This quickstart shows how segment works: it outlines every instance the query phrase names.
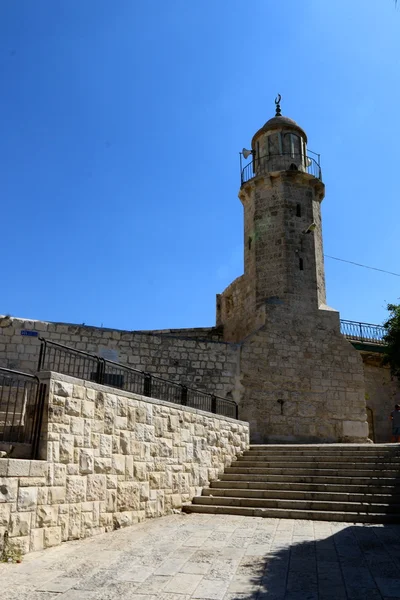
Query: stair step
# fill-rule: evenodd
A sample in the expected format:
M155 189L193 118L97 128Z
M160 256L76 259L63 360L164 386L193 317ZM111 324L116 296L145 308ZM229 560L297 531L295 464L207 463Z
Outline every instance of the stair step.
M335 476L342 477L390 477L394 477L398 474L398 470L392 469L364 469L331 469L321 468L317 469L307 468L256 468L246 467L242 468L236 467L229 467L225 469L226 474L245 475L283 475L287 476L294 475L310 477L313 476L324 476L331 477Z
M374 504L347 502L335 502L329 501L325 502L309 500L269 499L236 497L236 498L217 496L199 496L193 498L193 504L209 505L232 506L240 506L258 508L280 508L289 510L293 509L297 510L324 511L334 510L340 512L348 512L359 513L359 512L384 514L393 513L399 514L399 505L395 504Z
M316 475L295 475L285 474L267 475L243 473L243 474L225 473L219 478L224 481L252 481L257 482L261 481L268 482L284 482L307 483L326 483L355 485L359 484L364 485L372 484L387 485L394 485L399 482L398 477L360 477L338 476Z
M326 461L320 457L310 461L293 461L288 459L283 461L265 461L239 460L232 463L231 468L235 469L240 468L274 469L281 468L287 469L289 465L291 468L302 469L308 468L315 469L347 469L358 470L361 465L363 470L374 470L378 469L399 470L400 466L400 460L396 462L392 461L359 461L355 462L351 461L345 461L341 462L335 461Z
M351 493L390 494L395 493L400 495L400 482L395 485L368 485L370 484L359 485L327 483L301 483L281 481L277 482L265 481L247 481L223 480L210 482L210 489L241 489L262 490L303 491L326 492L330 491L335 492Z
M217 481L213 481L191 504L184 507L185 512L203 512L209 514L233 514L265 517L374 523L400 523L400 445L361 445L353 444L295 445L275 444L277 445L252 446L227 468Z
M394 444L390 443L376 444L368 443L364 444L350 443L337 443L315 444L289 444L250 444L249 450L259 451L272 450L289 450L289 451L298 449L301 450L313 449L318 450L328 450L337 452L344 451L353 451L357 452L360 451L393 450L400 449L400 443Z
M371 455L355 455L357 454L335 456L334 454L321 454L319 453L314 455L310 454L293 455L271 454L266 453L264 454L250 455L246 454L240 455L235 463L250 462L254 463L265 462L277 463L281 462L285 463L289 462L315 462L313 461L329 463L331 462L340 463L354 462L358 464L365 461L367 462L392 463L400 466L400 456L395 456L387 454Z
M202 492L203 496L241 498L251 498L277 500L299 500L329 502L345 502L375 504L400 504L400 494L396 495L385 495L381 493L375 494L368 493L336 492L327 491L325 492L317 492L302 490L297 491L293 490L269 490L218 488L206 488Z
M375 523L400 523L400 514L385 514L363 513L341 512L332 510L326 511L297 510L293 509L289 510L272 508L261 508L215 505L189 504L183 506L183 511L189 513L223 514L272 518L281 518L311 520L321 520L341 522L349 522L358 523L362 522Z

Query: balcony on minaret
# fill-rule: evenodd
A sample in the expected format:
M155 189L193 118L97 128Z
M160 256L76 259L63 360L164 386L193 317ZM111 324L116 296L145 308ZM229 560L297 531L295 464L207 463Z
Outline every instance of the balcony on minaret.
M317 179L322 180L322 175L319 155L307 150L307 137L305 133L297 123L291 119L278 114L277 109L277 115L269 120L254 136L252 142L251 161L241 169L241 185L258 176L271 174L286 171L294 171L305 173Z

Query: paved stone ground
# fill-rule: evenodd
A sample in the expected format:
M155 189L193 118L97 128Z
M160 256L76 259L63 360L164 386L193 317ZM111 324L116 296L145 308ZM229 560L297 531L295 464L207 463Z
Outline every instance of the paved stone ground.
M174 515L146 522L126 529L76 542L69 542L55 548L28 555L20 565L0 564L0 600L187 600L196 599L219 600L365 600L400 599L400 526L355 525L339 523L268 519L224 515L216 516L194 515Z

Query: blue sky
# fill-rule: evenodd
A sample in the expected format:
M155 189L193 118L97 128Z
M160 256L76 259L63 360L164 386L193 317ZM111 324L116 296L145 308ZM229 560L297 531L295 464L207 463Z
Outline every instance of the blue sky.
M254 132L273 114L276 92L282 93L282 113L295 119L308 133L310 149L320 153L327 193L323 205L324 253L400 273L399 192L400 11L391 0L334 0L240 1L136 0L2 0L0 7L0 70L1 88L0 193L2 212L0 231L1 281L0 314L128 329L210 326L215 323L215 296L242 272L242 206L237 196L239 185L238 151L249 143ZM345 318L379 323L386 317L386 303L400 298L400 278L326 259L328 302Z

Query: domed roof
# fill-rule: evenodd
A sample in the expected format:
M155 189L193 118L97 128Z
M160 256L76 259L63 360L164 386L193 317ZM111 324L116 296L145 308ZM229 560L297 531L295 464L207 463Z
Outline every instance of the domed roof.
M307 136L303 129L293 120L285 116L279 115L280 116L275 116L270 119L257 131L253 137L253 142L261 134L271 130L289 127L293 129L297 129L300 134L304 137L307 143Z

